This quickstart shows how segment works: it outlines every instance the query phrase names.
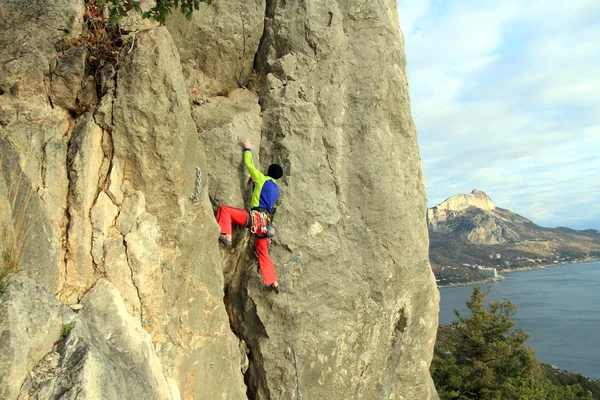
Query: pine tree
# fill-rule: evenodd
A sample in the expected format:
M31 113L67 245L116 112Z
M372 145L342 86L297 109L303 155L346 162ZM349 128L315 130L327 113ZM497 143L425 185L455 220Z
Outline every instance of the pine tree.
M529 335L521 329L514 329L515 322L511 319L517 310L516 306L508 300L497 300L486 305L484 300L490 291L482 292L479 287L475 287L471 297L466 303L471 315L463 316L455 309L456 321L449 327L441 328L438 332L438 342L431 368L432 376L441 399L513 400L589 400L593 399L592 393L577 385L558 386L546 379L541 364L530 347L525 344Z
M442 397L450 399L501 399L514 398L527 379L535 374L536 365L533 353L529 347L525 345L528 335L521 329L512 329L515 323L511 318L517 310L516 306L508 300L502 301L496 300L486 307L484 301L489 290L484 293L476 286L471 298L466 304L471 313L467 318L454 309L458 320L453 322L446 341L441 345L432 365L433 376L436 382L445 382L437 388Z

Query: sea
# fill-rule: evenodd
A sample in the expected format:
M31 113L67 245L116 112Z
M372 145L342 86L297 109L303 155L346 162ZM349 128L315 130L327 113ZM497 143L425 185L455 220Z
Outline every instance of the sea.
M517 328L521 328L531 335L526 344L534 348L539 359L545 363L592 378L600 379L600 262L581 263L550 267L545 269L507 273L504 280L478 285L485 291L489 285L492 289L486 300L507 299L518 306L518 311L513 317ZM452 309L456 309L463 315L469 315L465 302L470 298L474 286L439 288L441 297L439 320L440 324L449 324L456 318Z

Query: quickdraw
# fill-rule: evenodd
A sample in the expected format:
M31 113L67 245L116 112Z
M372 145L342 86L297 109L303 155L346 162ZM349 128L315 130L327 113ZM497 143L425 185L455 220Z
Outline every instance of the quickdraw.
M270 218L267 213L256 211L254 210L250 212L251 216L251 222L250 231L258 236L267 236L267 228L270 222Z

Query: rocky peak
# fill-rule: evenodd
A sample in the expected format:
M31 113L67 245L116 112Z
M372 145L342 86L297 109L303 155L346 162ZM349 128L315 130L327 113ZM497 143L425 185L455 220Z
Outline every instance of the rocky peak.
M484 192L475 188L470 194L458 194L447 199L435 207L433 208L455 211L461 211L473 206L481 209L490 211L496 208L490 197Z
M475 189L469 194L459 194L451 197L433 208L428 209L427 216L427 222L430 232L461 237L469 242L477 244L496 244L519 239L518 235L507 221L512 221L520 223L523 218L513 213L504 211L500 213L490 198L485 192Z

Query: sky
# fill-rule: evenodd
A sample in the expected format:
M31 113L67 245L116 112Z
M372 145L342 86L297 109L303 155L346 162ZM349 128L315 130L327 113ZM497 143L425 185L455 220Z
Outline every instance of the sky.
M576 229L600 229L600 0L568 0L556 1L518 0L496 1L480 0L398 0L398 12L405 43L412 112L416 125L427 190L428 206L433 207L452 195L478 189L486 192L497 206L508 209L546 227L565 226Z

